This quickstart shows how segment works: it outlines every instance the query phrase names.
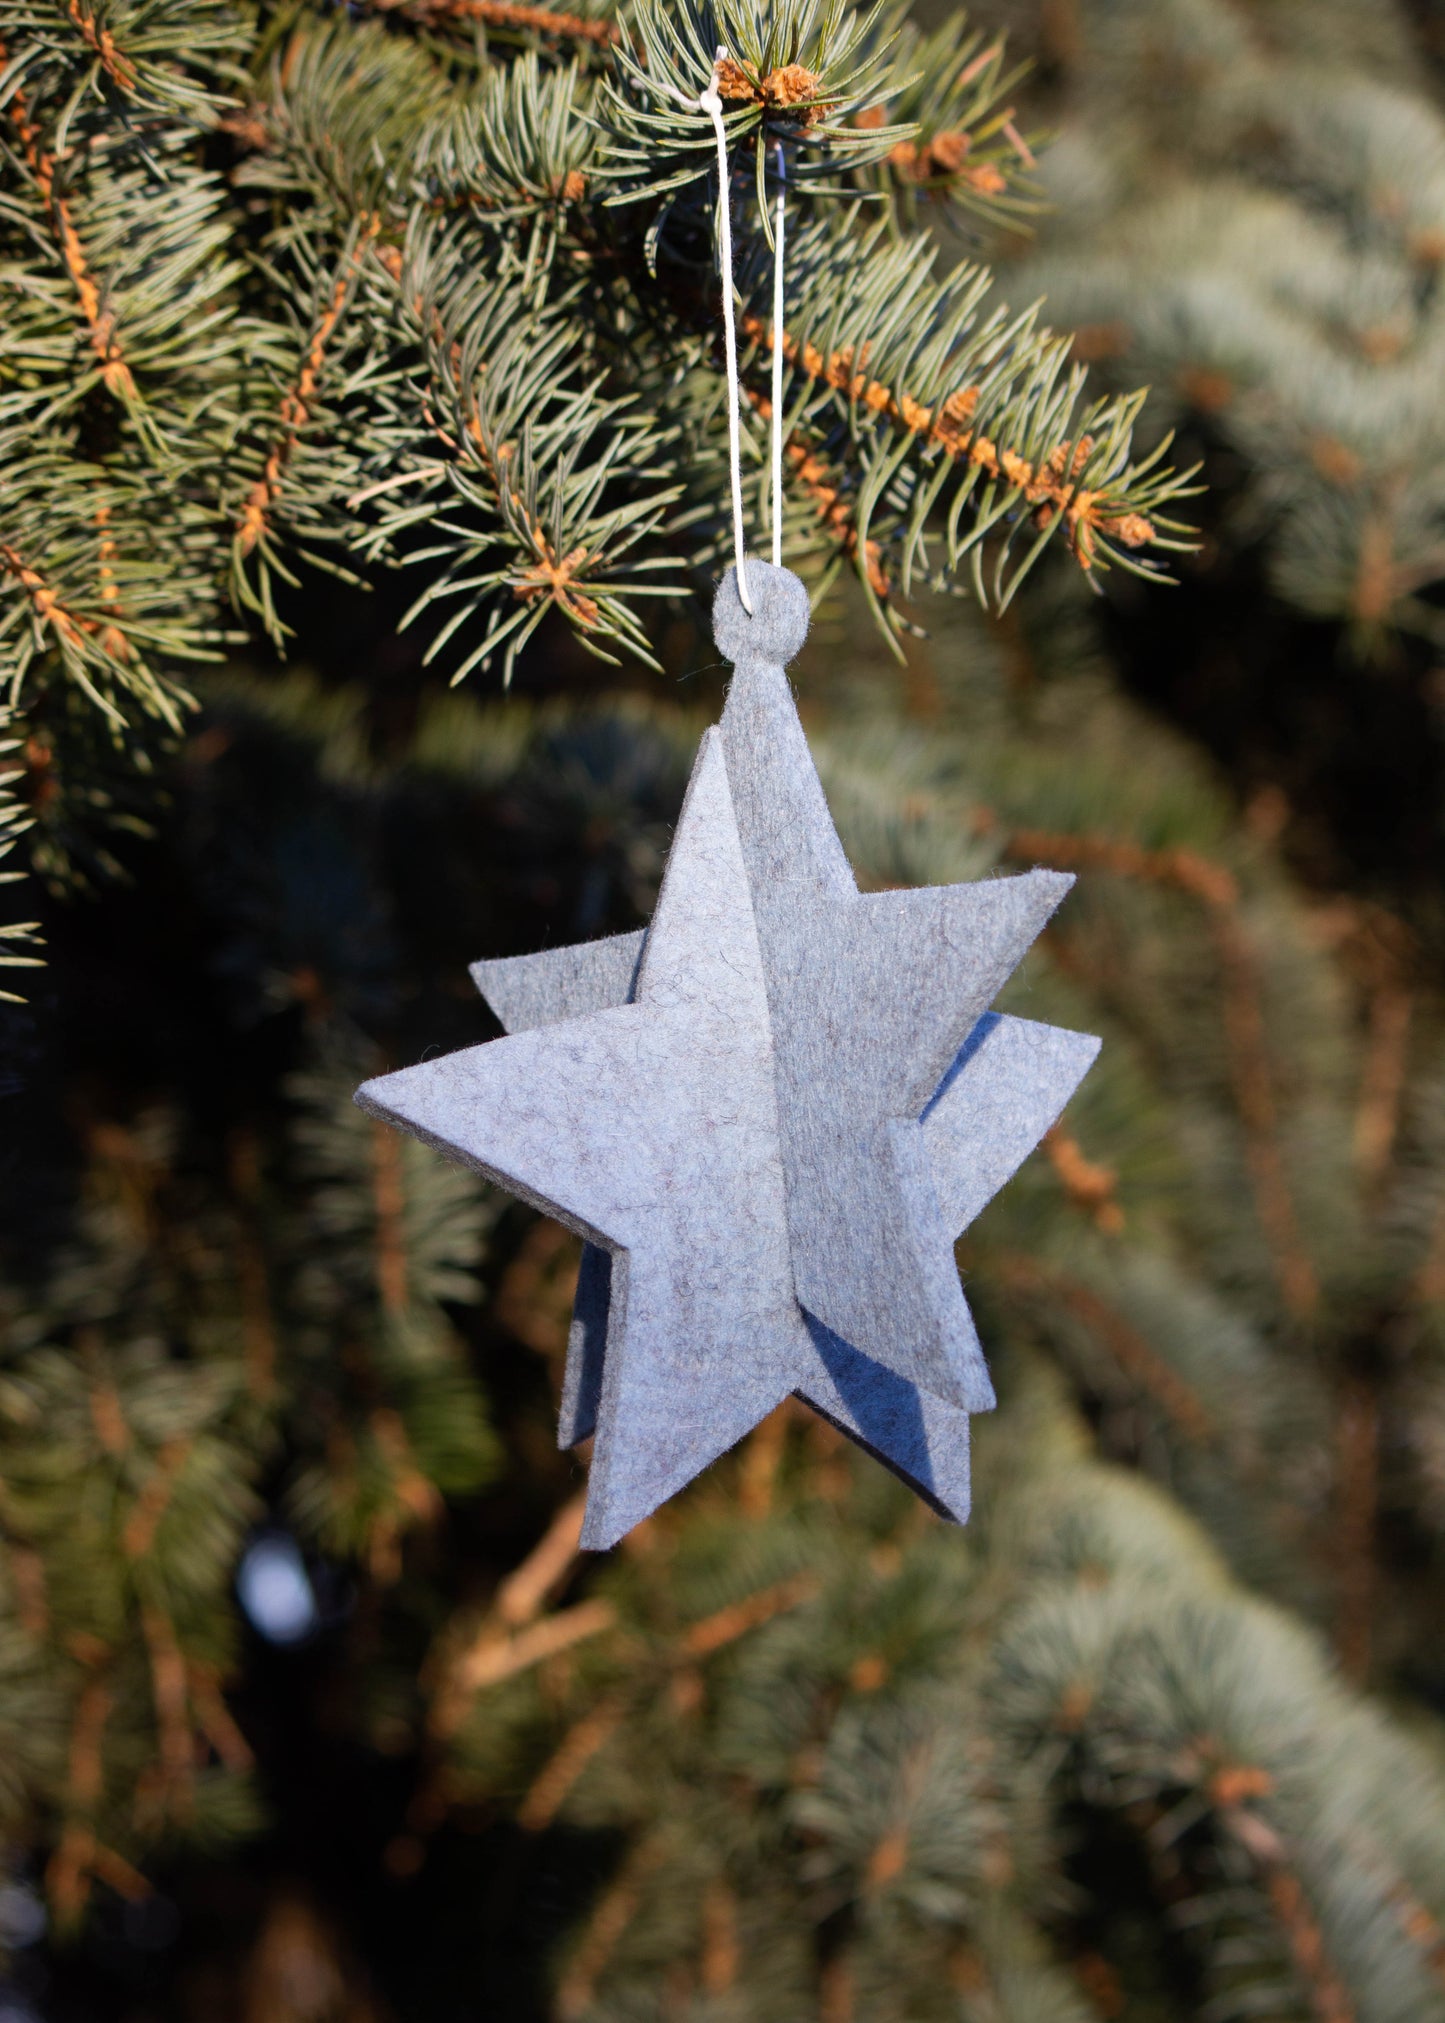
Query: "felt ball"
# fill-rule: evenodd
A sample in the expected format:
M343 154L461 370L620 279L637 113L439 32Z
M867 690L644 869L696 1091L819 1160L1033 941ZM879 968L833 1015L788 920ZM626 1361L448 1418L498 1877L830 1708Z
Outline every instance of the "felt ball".
M720 651L735 664L761 661L784 667L800 650L809 631L810 607L806 588L795 574L750 557L747 562L748 586L754 609L750 616L739 595L735 568L727 571L718 588L713 607L713 636Z

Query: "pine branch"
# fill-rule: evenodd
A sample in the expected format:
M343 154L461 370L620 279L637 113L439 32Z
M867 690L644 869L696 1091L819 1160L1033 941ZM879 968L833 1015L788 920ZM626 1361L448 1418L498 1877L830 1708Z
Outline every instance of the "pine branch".
M1267 1234L1283 1304L1298 1320L1310 1317L1319 1301L1317 1269L1302 1244L1295 1207L1279 1141L1278 1112L1255 953L1239 915L1239 888L1231 873L1186 850L1151 852L1098 838L1022 832L1009 839L1004 850L1031 863L1043 856L1060 865L1092 864L1123 875L1176 886L1204 904L1210 920L1222 974L1224 1027L1228 1040L1235 1100L1246 1141L1247 1157L1260 1223Z
M719 96L732 109L725 124L731 149L752 154L760 212L770 140L787 141L790 181L802 188L884 159L895 144L911 137L910 128L865 128L847 121L881 101L889 64L887 37L879 32L886 0L862 11L837 0L797 0L764 13L730 0L685 0L681 8L639 0L628 16L633 45L623 41L615 52L616 75L603 81L596 114L607 135L598 174L617 185L607 201L617 206L655 200L707 180L715 143L710 119L695 102L711 80L720 47L728 53L716 77Z
M859 177L860 182L888 193L901 223L912 229L920 223L926 205L950 204L990 225L1015 227L1042 208L1035 174L1038 164L1034 149L1017 129L1008 96L1024 75L1025 65L1007 69L1005 42L969 28L966 15L958 12L926 37L897 13L881 20L873 34L888 38L893 72L904 80L885 102L854 117L865 129L890 124L914 130L912 137L895 142L884 162Z
M12 783L21 776L19 767L8 756L23 750L22 740L5 734L17 727L12 711L0 701L0 863L13 851L19 837L32 825L27 810L15 795ZM25 951L40 944L39 923L32 921L7 921L0 925L0 968L40 967L40 958ZM0 870L0 885L16 882L24 875L11 870ZM0 991L0 1002L16 1003L22 1001L13 993Z
M78 85L80 105L120 101L132 122L179 115L200 122L212 118L246 51L247 25L219 0L5 0L0 7L0 41L13 49L25 45L27 88L49 103L62 99Z
M381 14L398 13L418 25L431 28L455 24L479 24L487 29L539 35L543 38L592 44L605 50L621 39L617 21L605 13L594 17L540 5L519 4L519 0L371 0L373 11Z
M1120 562L1135 573L1158 574L1159 564L1136 551L1179 549L1178 525L1160 510L1186 490L1179 476L1155 471L1160 457L1130 457L1137 401L1095 403L1079 413L1083 379L1078 369L1065 373L1067 342L1037 328L1034 314L981 313L988 277L965 266L938 283L933 249L921 243L893 244L885 223L864 234L806 231L795 239L783 352L791 372L787 408L790 432L804 421L827 443L838 442L859 472L855 538L898 550L903 593L917 571L931 576L930 543L941 520L945 570L969 563L981 598L987 598L981 567L983 542L996 534L991 594L1004 606L1049 539L1062 530L1080 565L1089 570ZM756 347L751 370L761 377L774 337L762 304L767 278L757 271L745 285L740 330ZM1011 548L1026 535L1030 547L1010 571Z

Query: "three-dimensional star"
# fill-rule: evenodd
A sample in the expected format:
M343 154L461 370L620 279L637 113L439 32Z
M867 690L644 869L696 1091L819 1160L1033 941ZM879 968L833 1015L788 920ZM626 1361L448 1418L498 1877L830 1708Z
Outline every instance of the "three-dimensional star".
M604 1247L612 1257L610 1342L601 1384L584 1544L609 1545L766 1416L799 1383L798 1334L779 1153L773 1053L758 945L720 740L712 731L702 741L632 1001L472 1048L368 1082L357 1094L362 1106L437 1144Z
M861 895L829 813L783 669L807 635L807 592L790 571L749 564L753 612L745 610L729 571L714 606L714 637L736 668L721 726L764 966L778 1065L778 1100L795 1285L799 1302L830 1329L896 1373L974 1411L992 1407L993 1390L952 1256L957 1230L947 1227L918 1122L975 1025L1074 881L1051 871L943 887Z
M988 1012L978 1022L920 1122L941 1214L956 1239L1007 1182L1060 1113L1099 1051L1096 1038L1037 1022ZM892 1470L946 1518L966 1521L970 1496L968 1414L864 1356L799 1308L797 1349L804 1370L795 1394ZM508 1033L571 1018L629 1001L643 959L647 930L595 942L473 964L471 974ZM569 1448L594 1433L598 1420L611 1314L611 1260L606 1250L584 1244L560 1403L558 1445Z
M806 631L807 599L795 577L752 564L755 616L744 613L729 576L718 596L714 629L738 669L721 728L704 736L652 926L645 933L475 968L510 1036L367 1084L357 1099L554 1214L586 1237L563 1401L564 1445L596 1429L584 1545L611 1544L795 1390L954 1518L968 1512L968 1409L993 1399L952 1256L955 1237L1052 1124L1098 1049L1090 1037L986 1014L986 1006L1071 881L1046 873L923 892L860 895L831 824L782 669Z

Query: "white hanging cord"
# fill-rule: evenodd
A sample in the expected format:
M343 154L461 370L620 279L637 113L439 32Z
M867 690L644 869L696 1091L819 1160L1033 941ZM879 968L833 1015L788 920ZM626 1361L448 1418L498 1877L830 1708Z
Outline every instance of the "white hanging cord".
M775 568L782 567L783 501L783 444L782 421L784 345L784 234L786 179L786 162L783 144L779 140L777 147L778 192L775 212L771 380L772 527L772 561Z
M753 611L746 571L741 464L739 380L733 297L733 266L728 155L721 97L717 88L718 71L727 54L719 48L711 82L698 99L699 106L710 116L716 137L718 154L720 229L720 255L729 410L729 449L737 583L741 602L751 617Z

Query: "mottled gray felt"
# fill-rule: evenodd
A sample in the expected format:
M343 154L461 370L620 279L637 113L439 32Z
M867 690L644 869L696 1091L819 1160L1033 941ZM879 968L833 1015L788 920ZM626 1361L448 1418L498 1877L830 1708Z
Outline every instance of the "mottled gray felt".
M961 1523L967 1520L970 1501L969 1415L881 1368L795 1308L795 1322L778 1348L780 1368L797 1370L796 1395L896 1474L945 1518ZM594 1432L600 1411L610 1317L611 1257L590 1242L583 1247L559 1417L559 1446L567 1449Z
M472 978L509 1035L628 1003L633 996L648 930L638 931L519 957L477 962L469 968ZM608 1252L587 1242L581 1258L559 1413L558 1444L565 1451L593 1433L600 1399L610 1297L611 1272Z
M1101 1049L1097 1037L991 1011L978 1020L923 1113L921 1125L933 1185L946 1228L954 1242L1009 1179L1059 1116ZM647 930L506 961L503 965L477 963L471 972L509 1032L627 1002ZM505 1001L491 995L490 971L505 967L512 993ZM587 1285L579 1285L578 1304L600 1296ZM568 1014L557 1009L561 989L567 991ZM559 974L566 978L555 998L551 979ZM568 1447L591 1428L559 1443Z
M828 813L781 666L807 634L807 599L796 577L751 563L752 617L726 579L715 610L716 639L738 666L721 728L705 734L650 931L475 967L473 974L512 1036L367 1083L357 1101L456 1155L586 1237L562 1403L563 1442L596 1432L583 1544L608 1546L795 1391L952 1518L968 1514L968 1412L993 1398L953 1261L952 1242L1052 1123L1098 1048L1088 1037L984 1013L986 1005L1072 881L1050 873L922 892L859 895Z
M805 1318L817 1359L814 1369L796 1394L903 1480L939 1514L957 1523L966 1522L970 1507L970 1415L863 1356L810 1317Z
M1094 1036L989 1012L979 1020L923 1114L922 1133L945 1227L955 1240L1014 1173L1058 1117L1101 1049Z
M951 1402L976 1410L992 1406L993 1390L952 1257L952 1240L917 1124L979 1018L1073 882L1068 875L1045 871L965 885L860 895L833 826L780 659L798 644L806 593L791 573L749 563L754 615L744 613L731 570L716 593L714 635L737 666L720 726L761 949L777 1064L778 1105L795 1285L800 1303L834 1333L877 1362Z
M1014 1173L1060 1113L1100 1049L1097 1038L1034 1022L988 1012L979 1020L925 1112L921 1128L946 1225L956 1238ZM911 1486L940 1513L962 1523L967 1514L969 1494L969 1416L863 1356L816 1321L804 1316L817 1362L797 1394ZM611 1264L606 1252L588 1243L582 1255L559 1417L559 1446L569 1448L594 1431L606 1348ZM518 972L531 962L537 969L510 1001L522 1017L549 1018L548 979L563 973L577 1013L621 1002L617 980L627 965L594 955L606 943L592 943L571 950L577 962L559 969L555 951L517 961ZM577 976L589 963L590 997L580 993ZM619 938L638 948L646 933Z
M802 1374L796 1394L905 1481L940 1514L961 1524L968 1516L970 1489L969 1414L926 1393L860 1354L798 1309L789 1341L779 1347L782 1367L797 1364ZM606 1251L588 1242L583 1246L559 1412L558 1444L565 1450L594 1432L601 1403L609 1321L611 1259ZM616 994L625 965L609 958L606 943L591 943L507 964L508 1014L496 1000L492 1007L511 1029L511 1016L550 1023L562 991L576 1015L626 1001ZM489 991L488 964L477 964L471 972L485 993ZM950 1122L964 1109L955 1096L949 1111ZM943 1135L947 1151L954 1151L952 1136ZM571 964L558 961L563 952L576 958ZM639 945L644 933L622 938Z
M630 1001L646 935L645 929L592 942L510 958L480 961L470 966L470 975L508 1033L516 1033Z
M720 741L714 730L703 739L637 981L636 1002L470 1048L373 1081L357 1094L362 1106L439 1145L611 1252L611 1311L582 1543L607 1547L735 1442L797 1386L804 1372L786 1350L797 1337L774 1091L774 1065L759 953Z

